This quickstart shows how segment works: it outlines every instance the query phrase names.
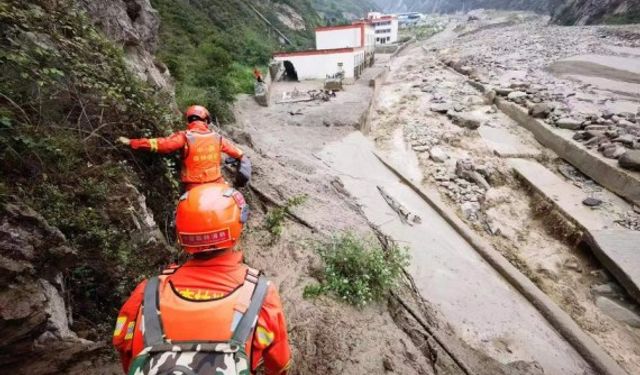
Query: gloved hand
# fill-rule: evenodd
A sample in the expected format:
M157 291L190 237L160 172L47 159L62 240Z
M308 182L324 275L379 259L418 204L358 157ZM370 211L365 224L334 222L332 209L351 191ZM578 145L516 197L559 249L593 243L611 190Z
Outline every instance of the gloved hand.
M245 154L240 160L240 165L237 172L235 182L235 187L243 187L247 185L250 181L251 177L252 167L251 163L248 157Z
M123 137L122 136L117 139L118 142L124 145L129 146L131 142L129 138Z

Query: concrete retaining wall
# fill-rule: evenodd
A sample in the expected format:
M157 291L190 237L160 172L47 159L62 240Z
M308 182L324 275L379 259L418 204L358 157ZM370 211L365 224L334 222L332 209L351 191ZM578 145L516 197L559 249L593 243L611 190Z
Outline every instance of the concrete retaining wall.
M385 69L378 75L375 78L370 80L369 85L373 87L373 92L367 109L362 115L360 121L360 126L359 130L364 134L369 134L371 127L371 119L376 106L377 99L379 95L381 87L385 81L388 73L388 70Z
M627 375L626 371L587 334L583 331L571 317L557 305L527 277L523 274L485 240L476 234L449 208L440 200L437 191L429 191L401 173L399 169L376 153L377 158L385 165L424 200L441 216L481 255L485 261L499 273L531 303L549 322L600 375Z
M605 159L593 154L583 146L570 139L559 134L547 124L528 115L527 111L523 108L502 98L496 98L498 108L523 127L533 133L538 142L550 149L588 176L606 188L627 199L635 204L640 205L640 173L627 171L617 166L617 161Z

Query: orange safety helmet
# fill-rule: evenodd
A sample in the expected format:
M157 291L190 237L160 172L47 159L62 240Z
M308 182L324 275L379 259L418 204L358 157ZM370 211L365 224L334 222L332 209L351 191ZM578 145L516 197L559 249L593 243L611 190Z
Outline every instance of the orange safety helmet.
M225 184L215 183L208 183L194 187L181 197L176 210L176 228L178 239L184 251L190 254L194 254L209 251L228 249L234 247L240 236L244 225L248 217L248 207L242 194L238 191Z
M203 106L197 105L193 105L188 108L185 113L186 118L188 123L195 121L203 121L207 123L210 122L210 114L208 110Z

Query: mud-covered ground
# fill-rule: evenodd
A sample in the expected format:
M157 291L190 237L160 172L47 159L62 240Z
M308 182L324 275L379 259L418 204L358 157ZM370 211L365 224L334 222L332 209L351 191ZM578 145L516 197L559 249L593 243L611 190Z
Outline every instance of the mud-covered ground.
M425 50L417 47L405 53L405 61L394 66L381 92L377 114L372 125L372 135L391 158L403 146L416 153L426 186L436 186L445 201L457 210L457 214L531 279L559 305L615 359L630 373L640 372L640 332L636 318L625 321L615 320L604 307L596 305L596 299L609 298L622 304L632 311L640 311L589 252L575 243L574 228L546 202L531 192L514 174L507 158L496 155L490 143L494 141L510 144L519 155L509 155L536 160L570 184L582 188L585 197L596 197L604 202L596 211L605 220L618 223L612 225L633 228L637 217L631 206L582 175L536 142L532 136L486 102L477 90L467 83L468 78L446 67L443 62L462 59L484 77L501 87L526 80L527 84L550 85L549 89L570 91L558 101L564 113L584 120L586 112L622 111L638 100L624 93L602 92L603 88L586 86L574 77L555 77L544 69L555 61L582 54L601 53L610 46L600 35L614 39L616 28L569 28L547 27L544 21L533 16L497 15L497 21L487 16L486 24L467 25L466 20L454 20L451 28L425 44ZM633 47L635 43L617 39L612 45ZM464 165L470 165L474 175L465 174ZM520 16L519 23L503 22Z
M255 165L254 188L278 202L283 202L294 196L307 195L306 203L293 211L314 229L294 221L288 221L281 239L274 244L269 244L270 236L262 227L265 210L273 209L273 204L258 196L255 191L248 194L256 209L250 222L244 245L248 264L265 270L278 286L286 311L294 356L294 374L326 373L331 374L393 373L404 374L464 374L457 360L479 374L538 374L535 364L516 363L506 366L471 348L450 329L446 321L429 302L421 300L409 282L396 292L426 326L443 342L450 354L427 331L394 297L385 304L356 309L327 297L308 301L302 297L304 286L314 282L313 275L319 260L310 242L345 230L354 231L364 236L375 236L372 226L363 213L357 200L346 191L340 176L320 155L326 146L357 130L373 93L368 80L378 74L386 63L381 58L380 67L368 70L365 77L328 102L317 101L277 105L283 91L317 89L321 82L277 83L273 89L270 108L259 107L251 97L240 98L236 107L238 124L229 134L250 145L249 154Z

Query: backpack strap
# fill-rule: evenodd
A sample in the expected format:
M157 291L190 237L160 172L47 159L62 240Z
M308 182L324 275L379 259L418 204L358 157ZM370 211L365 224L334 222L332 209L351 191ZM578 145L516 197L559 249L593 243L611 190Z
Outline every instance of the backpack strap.
M268 290L268 282L265 276L260 273L257 277L257 282L246 311L242 316L233 333L231 342L240 345L244 345L256 324L259 313L262 306ZM246 274L249 276L249 272Z
M164 341L164 334L160 317L160 312L158 302L159 277L154 277L149 279L145 287L144 293L143 306L144 332L144 343L146 347L163 343Z

